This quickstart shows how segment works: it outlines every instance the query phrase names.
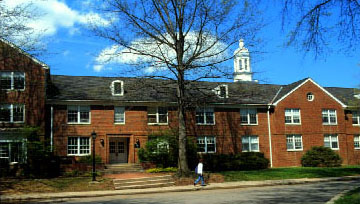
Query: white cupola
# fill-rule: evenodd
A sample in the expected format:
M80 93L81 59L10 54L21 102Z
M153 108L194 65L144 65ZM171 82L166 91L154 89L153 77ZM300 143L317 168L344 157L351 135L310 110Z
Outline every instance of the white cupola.
M252 77L253 73L251 72L250 59L250 54L247 48L244 47L244 43L243 39L240 39L239 42L239 48L235 50L234 55L234 82L243 81L252 81Z

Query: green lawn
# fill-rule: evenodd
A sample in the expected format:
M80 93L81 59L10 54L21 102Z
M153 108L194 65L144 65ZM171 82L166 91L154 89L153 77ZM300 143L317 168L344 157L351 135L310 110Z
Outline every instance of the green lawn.
M324 168L316 167L303 167L281 168L275 168L263 170L245 171L235 171L219 172L225 177L225 181L245 181L268 180L276 180L287 179L310 178L336 177L356 175L360 175L360 166L346 166L342 167L336 167L330 168L322 167Z
M359 204L360 202L360 187L359 187L355 189L351 191L350 191L340 198L341 199L336 200L335 204Z

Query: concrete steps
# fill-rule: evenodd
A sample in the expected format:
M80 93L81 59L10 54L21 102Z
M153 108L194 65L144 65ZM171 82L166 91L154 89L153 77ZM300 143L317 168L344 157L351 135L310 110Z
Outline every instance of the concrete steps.
M139 172L143 172L143 170L140 164L110 164L106 165L103 173L106 174L114 174L129 173L134 172L132 173Z
M163 187L172 186L175 184L171 175L162 175L164 176L144 177L140 178L124 179L115 179L113 180L114 184L116 190L135 189L143 189L148 188Z

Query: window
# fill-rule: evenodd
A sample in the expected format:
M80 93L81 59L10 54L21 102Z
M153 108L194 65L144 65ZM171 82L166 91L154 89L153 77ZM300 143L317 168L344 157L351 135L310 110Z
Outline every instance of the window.
M214 109L212 108L197 108L196 111L196 124L201 125L211 125L215 124L215 120Z
M213 90L218 97L221 98L228 98L228 86L226 85L220 85L218 86Z
M123 81L119 80L116 80L112 82L110 87L112 92L112 95L117 96L122 96L124 93L123 85Z
M307 93L307 100L309 101L313 101L314 99L314 95L311 93Z
M90 137L68 137L68 151L67 149L68 155L89 155L90 153Z
M288 124L298 124L302 123L300 121L300 109L285 109L285 123Z
M246 71L248 68L248 59L246 58L244 59L244 63L245 67L244 65Z
M356 111L353 111L352 114L352 124L355 125L360 125L360 112Z
M118 124L125 124L125 107L115 107L114 110L114 122Z
M24 122L24 116L25 112L24 109L24 105L20 104L3 104L1 105L0 106L0 122L20 123L22 123Z
M240 109L240 114L241 124L250 125L256 125L257 123L257 110L255 109Z
M328 147L332 149L339 149L338 140L338 136L335 134L326 134L324 137L324 146L327 147Z
M245 152L258 152L259 150L259 141L258 136L242 136L242 151Z
M303 149L302 142L302 136L300 135L287 135L286 137L287 145L287 149L288 151L301 150Z
M216 151L216 138L213 136L205 136L201 137L197 137L197 152L204 153L215 153Z
M167 107L148 107L148 124L167 124L168 122L168 111Z
M1 72L0 75L0 89L7 90L24 90L25 88L25 73L23 72Z
M240 58L238 62L239 64L239 70L242 70L243 69L242 60Z
M354 135L354 148L356 149L360 149L360 135Z
M73 124L90 124L90 106L68 106L67 113L68 119L68 123Z
M328 125L333 125L337 124L336 111L337 110L329 109L323 109L322 112L322 118L323 124Z
M7 162L25 162L25 143L16 141L17 142L0 142L0 159L4 159L9 161Z

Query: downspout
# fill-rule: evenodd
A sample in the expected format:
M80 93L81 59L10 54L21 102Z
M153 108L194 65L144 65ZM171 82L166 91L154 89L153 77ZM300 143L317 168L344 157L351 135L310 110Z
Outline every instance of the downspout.
M53 105L51 105L51 114L50 129L50 147L52 153L53 151Z
M281 91L283 87L280 87L280 88L268 106L267 112L268 128L269 144L270 160L270 165L271 169L273 166L272 149L272 140L271 130L270 113L270 109L272 104L273 106L274 101L277 97L278 95Z
M270 158L270 165L271 169L273 167L272 154L272 145L271 132L270 117L270 105L268 105L267 113L268 127L269 142Z

